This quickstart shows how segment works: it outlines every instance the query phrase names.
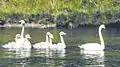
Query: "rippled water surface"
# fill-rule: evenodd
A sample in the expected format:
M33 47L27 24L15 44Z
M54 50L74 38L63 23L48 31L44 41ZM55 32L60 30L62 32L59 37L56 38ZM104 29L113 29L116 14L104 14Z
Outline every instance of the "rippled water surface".
M65 42L67 46L68 47L64 50L59 51L45 50L37 50L33 49L30 51L22 50L24 49L17 51L13 51L5 49L4 50L1 46L0 49L0 67L119 67L120 65L120 29L118 28L107 28L103 30L102 31L105 42L105 51L97 52L97 54L83 54L77 46L85 43L96 42L100 43L99 42L98 29L98 27L95 27L91 28L86 28L68 29L52 29L54 28L48 29L28 28L25 28L25 34L29 33L30 34L32 39L30 40L32 44L34 44L38 42L45 41L45 35L47 31L49 31L54 35L54 39L53 41L54 43L59 42L59 31L63 31L67 33L66 37L65 35L64 38ZM6 43L14 41L15 34L20 33L21 29L19 28L0 28L0 45L6 44ZM90 52L95 53L96 52L92 51ZM91 51L87 51L89 52Z

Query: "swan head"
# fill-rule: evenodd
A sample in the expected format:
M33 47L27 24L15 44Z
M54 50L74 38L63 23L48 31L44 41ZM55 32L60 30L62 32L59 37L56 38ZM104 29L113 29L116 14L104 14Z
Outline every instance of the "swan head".
M105 29L105 25L103 24L99 26L101 27L99 28L101 28Z
M62 35L66 35L66 33L62 31L58 34Z
M54 39L53 35L51 34L48 36L53 39Z
M31 39L30 35L28 33L27 35L26 33L25 38L30 39Z
M16 34L15 38L18 39L20 39L20 34Z
M53 35L49 32L45 33L51 38L54 39Z
M23 20L18 21L22 24L20 25L25 25L25 21Z

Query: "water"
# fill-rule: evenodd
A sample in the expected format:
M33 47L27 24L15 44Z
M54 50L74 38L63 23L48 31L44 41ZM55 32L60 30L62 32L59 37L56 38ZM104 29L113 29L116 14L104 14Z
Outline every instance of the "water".
M59 38L58 34L61 30L67 33L67 35L63 37L66 43L67 47L64 53L57 51L39 50L32 49L31 51L22 50L20 51L12 51L4 49L1 46L0 51L0 67L119 67L120 65L120 29L111 28L107 28L104 30L102 30L103 35L104 37L105 43L105 47L106 47L105 51L99 53L94 55L90 54L83 54L77 46L82 44L91 42L95 42L99 43L98 32L98 28L94 27L96 28L79 28L70 30L62 29L53 29L55 28L47 29L27 28L25 30L25 34L29 33L31 35L32 39L30 40L32 44L36 43L37 42L45 41L45 33L48 31L52 32L55 38L54 40L53 40L55 44L55 42L59 42ZM14 40L15 34L20 33L20 28L0 28L0 43L1 45L5 44Z

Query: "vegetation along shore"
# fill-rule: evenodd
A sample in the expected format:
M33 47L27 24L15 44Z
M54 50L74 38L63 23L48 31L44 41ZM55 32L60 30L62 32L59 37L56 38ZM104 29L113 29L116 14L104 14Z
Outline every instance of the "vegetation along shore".
M49 25L57 27L61 26L64 27L73 27L75 28L80 26L91 25L101 25L99 24L103 23L107 25L117 23L117 26L120 22L120 0L30 0L32 1L26 0L1 0L0 3L0 24L1 26L5 24L7 24L4 26L14 26L16 23L16 27L17 25L19 20L23 19L27 22L29 26L33 26L32 25L35 27L36 26L46 25L45 26Z

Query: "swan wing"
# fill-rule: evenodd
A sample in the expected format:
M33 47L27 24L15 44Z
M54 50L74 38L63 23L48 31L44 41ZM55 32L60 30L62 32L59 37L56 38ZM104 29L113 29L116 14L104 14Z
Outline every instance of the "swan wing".
M4 48L14 48L15 44L15 42L9 42L9 43L2 46Z
M41 47L41 43L37 43L33 45L33 48L40 48Z
M50 49L56 49L57 48L57 44L48 45L50 46Z

